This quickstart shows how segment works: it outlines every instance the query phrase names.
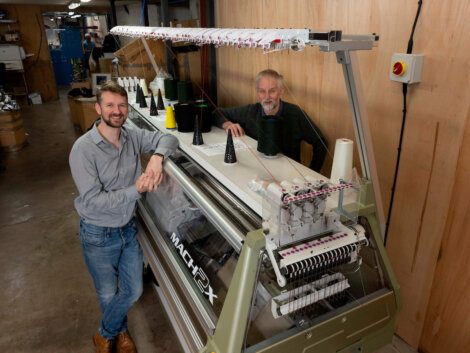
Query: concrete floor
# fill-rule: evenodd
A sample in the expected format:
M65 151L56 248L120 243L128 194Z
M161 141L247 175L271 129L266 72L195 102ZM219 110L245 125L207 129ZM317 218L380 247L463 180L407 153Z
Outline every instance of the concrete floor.
M7 154L4 161L7 168L0 176L0 281L3 285L0 294L0 352L10 353L29 352L59 353L64 352L94 352L91 338L99 324L100 314L92 283L84 264L80 250L78 236L78 217L73 207L76 191L68 166L68 154L75 139L79 136L70 121L66 96L59 101L24 107L22 112L25 128L28 133L29 146L18 152ZM152 289L148 286L140 300L132 309L129 316L129 324L140 353L159 352L181 352L175 336Z
M6 171L0 174L0 280L3 288L0 292L0 352L12 353L29 352L59 353L66 352L94 352L91 337L98 327L100 314L92 283L83 262L78 239L78 217L73 207L73 200L76 196L76 190L71 177L68 165L68 154L75 139L79 136L70 121L66 97L62 93L61 100L23 108L22 114L30 145L18 152L7 154L5 159ZM151 287L147 286L142 297L129 313L129 326L140 353L181 352L180 347L160 304ZM381 349L380 353L414 352L398 339L394 339L393 343Z

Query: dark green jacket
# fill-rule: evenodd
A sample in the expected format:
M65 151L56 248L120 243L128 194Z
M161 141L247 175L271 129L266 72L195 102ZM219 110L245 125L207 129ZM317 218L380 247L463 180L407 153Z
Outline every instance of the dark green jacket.
M301 153L301 142L302 140L312 145L313 149L313 156L310 164L310 168L319 172L323 164L327 150L327 142L320 130L307 115L296 105L282 101L281 109L278 114L282 119L282 145L281 150L283 154L299 162ZM221 127L224 122L228 120L235 123L239 123L247 135L258 140L258 131L261 118L263 114L261 103L257 103L235 108L219 108L214 111L216 126Z

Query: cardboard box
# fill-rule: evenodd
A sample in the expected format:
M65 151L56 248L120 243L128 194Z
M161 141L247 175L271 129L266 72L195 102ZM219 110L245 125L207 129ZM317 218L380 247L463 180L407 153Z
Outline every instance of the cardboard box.
M99 58L99 64L100 72L103 73L112 73L112 58Z
M114 54L119 61L118 68L118 75L121 77L132 77L145 78L147 82L151 82L155 78L156 73L150 61L150 59L140 38L137 38L132 41L114 53ZM148 45L158 67L164 67L165 59L164 61L165 53L165 44L163 41L147 40Z
M68 103L69 107L70 115L71 120L74 125L80 125L79 121L79 117L80 113L79 114L80 107L75 97L69 96L68 97Z
M149 63L147 64L119 64L118 73L120 77L130 77L145 78L146 82L152 82L156 75L152 65Z
M90 98L76 98L75 100L77 104L78 108L78 119L80 127L82 132L86 132L98 118L98 114L95 109L96 97Z
M90 80L85 80L87 81L73 82L72 82L70 86L71 89L78 88L86 88L91 89L91 84Z
M37 92L35 92L28 95L29 102L30 101L32 105L36 104L42 104L42 100L41 95Z
M114 56L119 59L119 63L145 63L143 64L150 63L150 61L144 46L140 38L136 38L114 53ZM165 51L165 43L162 41L150 40L146 40L150 50L154 56L156 62L158 66L162 66L165 61L164 59Z

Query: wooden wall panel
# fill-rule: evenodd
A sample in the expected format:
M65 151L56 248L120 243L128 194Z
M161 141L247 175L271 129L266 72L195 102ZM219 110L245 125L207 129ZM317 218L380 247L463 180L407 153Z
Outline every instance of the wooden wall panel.
M397 333L413 346L418 347L425 322L439 250L448 218L448 208L456 201L452 193L457 168L463 165L457 163L462 143L470 143L464 135L470 101L470 72L468 54L470 47L469 27L470 9L467 0L453 0L445 3L437 0L425 0L416 30L414 52L426 54L422 83L409 87L408 102L408 113L401 164L387 249L402 290L403 308L397 322ZM395 52L405 52L417 6L417 1L332 0L327 2L318 0L300 0L296 1L268 0L236 1L222 0L217 2L216 15L216 27L277 27L308 28L318 30L340 29L349 34L379 33L380 41L375 50L358 53L360 67L385 210L388 208L401 122L402 99L401 84L389 81L390 57ZM232 48L219 48L217 52L217 65L219 106L232 106L254 102L256 98L252 80L259 70L267 68L278 70L286 78L288 89L286 100L300 104L328 137L332 155L335 139L341 137L354 138L349 108L340 65L336 63L334 54L320 53L317 48L308 48L302 52L285 52L265 54L258 50L239 50ZM469 266L458 258L452 258L442 271L444 277L451 268ZM440 352L431 346L426 345L427 352ZM470 290L468 286L462 289L469 298ZM465 329L469 332L468 321L462 320ZM327 162L323 171L327 176L329 172ZM466 306L463 312L470 316Z
M434 46L436 53L436 64L442 64L442 70L437 70L431 74L437 78L436 82L449 82L442 87L432 83L426 87L429 92L439 90L441 94L439 104L435 104L433 113L447 124L451 133L439 142L445 146L450 143L459 146L455 182L449 183L452 188L450 195L451 199L443 232L443 238L438 250L438 259L422 336L420 346L423 352L452 352L461 353L468 352L470 345L470 267L470 259L468 253L470 246L469 228L470 224L470 205L468 189L468 182L470 178L470 96L470 62L468 58L470 43L469 37L461 34L470 32L470 4L462 2L451 7L435 4L433 17L437 20L427 23L427 30L435 26L437 21L448 26L451 20L455 22L455 28L436 34L436 41L425 43L427 47ZM444 160L436 162L438 168L451 168L444 156ZM462 142L451 139L463 132ZM460 109L449 109L449 104L458 104ZM466 116L466 127L462 128L460 121ZM444 51L439 51L438 46Z
M26 53L34 54L33 57L24 60L25 74L28 86L30 92L38 92L41 94L43 101L56 100L58 96L54 73L48 49L48 45L42 18L43 9L38 5L1 5L7 10L9 18L18 20L17 26L20 31L21 39L21 44L24 48Z
M467 123L462 147L460 151L457 168L457 175L452 193L452 200L449 210L442 243L439 250L439 254L433 286L420 347L423 352L448 352L463 353L468 352L470 345L470 315L469 310L470 276L470 258L468 253L470 248L470 239L468 235L470 227L470 199L467 191L470 178L470 109L467 115Z
M423 83L412 89L410 96L409 120L405 137L404 153L397 193L397 201L392 221L390 242L388 246L397 275L403 287L404 306L400 319L398 332L416 346L422 330L428 307L428 300L431 292L435 268L447 220L448 210L455 202L452 198L452 192L455 182L458 156L464 140L464 133L468 118L468 112L470 101L470 88L468 84L470 77L468 53L470 49L470 38L461 34L470 31L470 8L467 1L452 1L452 5L434 1L424 2L422 17L415 43L415 50L426 55L423 76ZM454 265L459 264L459 258L454 258Z

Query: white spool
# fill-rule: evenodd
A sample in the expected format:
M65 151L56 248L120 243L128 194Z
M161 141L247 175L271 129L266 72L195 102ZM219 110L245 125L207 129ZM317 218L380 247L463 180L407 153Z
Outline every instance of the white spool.
M330 181L335 184L338 184L340 179L346 181L350 181L352 174L353 150L353 141L345 138L341 138L336 140L333 162L331 173Z
M157 77L157 89L161 89L160 90L163 97L165 95L164 82L165 77ZM158 94L158 91L157 92Z
M149 85L149 87L155 97L156 96L158 95L159 88L163 97L165 93L164 86L164 81L165 77L162 76L162 77L157 76Z
M141 78L139 84L143 92L145 98L146 97L148 96L148 92L147 85L145 79Z

